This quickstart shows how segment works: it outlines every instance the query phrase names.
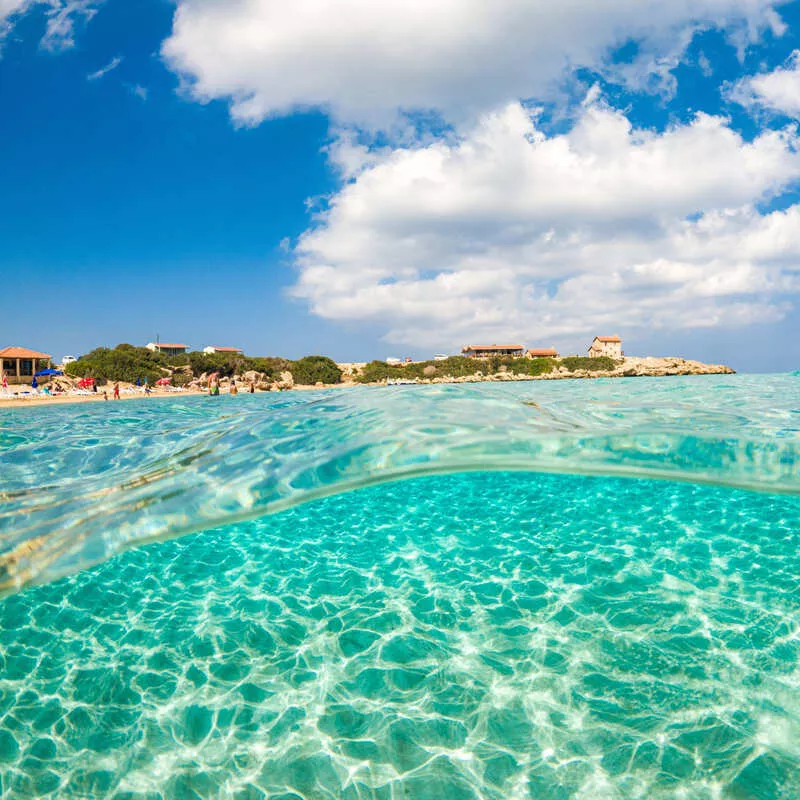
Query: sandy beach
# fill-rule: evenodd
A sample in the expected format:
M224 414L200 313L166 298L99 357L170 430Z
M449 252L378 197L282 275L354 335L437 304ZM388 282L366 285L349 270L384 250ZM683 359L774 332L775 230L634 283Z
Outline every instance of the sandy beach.
M41 395L30 397L22 397L11 395L0 395L0 409L7 408L80 403L91 403L118 402L112 399L112 393L109 392L108 401L104 400L103 392L97 394L83 395L76 395L64 394L51 396ZM163 398L206 395L207 391L188 390L180 392L152 392L149 397L143 393L131 393L121 394L120 399L125 401L134 400L146 400Z
M35 407L66 404L83 403L116 403L112 396L112 390L108 390L108 401L105 400L102 391L85 395L62 394L49 396L43 394L27 397L0 394L0 409L24 407ZM140 391L134 392L123 392L119 398L123 401L138 400L147 401L155 399L177 398L195 396L208 396L208 390L187 389L180 391L163 391L153 390L149 396ZM326 384L321 386L307 385L298 385L282 391L305 391L325 389L339 389L359 385L354 383L341 383L339 384ZM240 388L238 395L245 395L250 394L249 390ZM229 395L228 391L224 387L221 396ZM259 390L257 394L270 393Z

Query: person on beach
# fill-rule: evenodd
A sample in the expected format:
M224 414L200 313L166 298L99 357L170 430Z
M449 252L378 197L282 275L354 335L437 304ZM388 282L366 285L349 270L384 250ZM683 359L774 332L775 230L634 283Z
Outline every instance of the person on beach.
M249 386L249 393L253 394L254 392L255 394L255 385L254 381L250 381Z
M219 396L220 393L219 388L219 384L218 373L213 373L209 378L209 396Z
M231 395L235 395L239 392L238 391L235 380L233 378L231 381L230 390L229 390Z
M104 401L108 401L108 394L106 390L105 389L103 393Z
M115 400L120 400L120 390L119 383L115 381L113 389L113 396Z

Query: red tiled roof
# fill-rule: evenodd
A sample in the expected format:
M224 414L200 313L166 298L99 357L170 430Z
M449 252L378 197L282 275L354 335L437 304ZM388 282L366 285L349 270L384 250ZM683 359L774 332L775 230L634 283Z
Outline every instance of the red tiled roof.
M214 346L214 350L218 352L226 352L241 353L244 351L240 348L228 347L220 347Z
M595 339L602 342L613 343L620 343L622 339L618 336L596 336Z
M17 358L30 359L51 359L50 355L20 347L10 346L0 350L0 358L6 358L13 359Z
M528 350L528 355L532 357L553 357L557 356L557 351L553 348L545 349L532 349Z
M462 348L462 352L465 352L469 350L479 350L483 351L502 350L514 349L519 350L523 350L525 346L518 344L505 344L501 345L494 344L490 345L467 345Z
M157 348L180 349L178 348L186 349L188 346L184 344L166 343L157 343L156 346Z

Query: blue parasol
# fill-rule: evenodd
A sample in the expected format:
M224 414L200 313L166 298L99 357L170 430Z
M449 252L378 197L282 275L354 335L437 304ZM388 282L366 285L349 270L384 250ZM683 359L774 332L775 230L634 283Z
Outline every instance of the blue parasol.
M34 377L49 376L59 376L64 374L63 372L52 368L48 368L35 373Z

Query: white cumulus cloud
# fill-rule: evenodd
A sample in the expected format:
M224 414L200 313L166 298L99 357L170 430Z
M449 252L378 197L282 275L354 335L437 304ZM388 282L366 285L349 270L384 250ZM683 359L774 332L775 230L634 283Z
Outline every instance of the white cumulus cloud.
M800 50L795 50L786 66L780 67L773 71L747 77L738 82L729 93L732 99L744 105L764 108L794 117L800 116Z
M781 0L611 0L383 0L292 0L178 0L172 33L162 47L166 60L182 77L194 97L202 101L222 98L230 101L233 117L246 124L309 106L328 110L339 120L382 127L400 110L435 109L449 118L468 119L472 113L498 107L512 100L544 95L575 66L599 67L611 48L632 38L639 43L639 58L623 70L628 79L645 83L652 74L663 80L697 28L720 26L743 42L753 39L766 26L779 33L783 26L775 10Z
M768 131L747 143L721 119L704 115L660 133L634 129L625 116L594 101L568 134L546 136L518 102L485 116L458 140L362 154L345 139L343 149L349 179L300 239L294 252L299 275L294 291L316 313L329 319L362 321L382 326L389 341L417 346L454 348L470 339L579 342L589 335L649 327L733 326L778 319L788 310L786 296L800 290L800 212L797 207L761 216L755 204L778 193L800 176L800 159L795 131Z

